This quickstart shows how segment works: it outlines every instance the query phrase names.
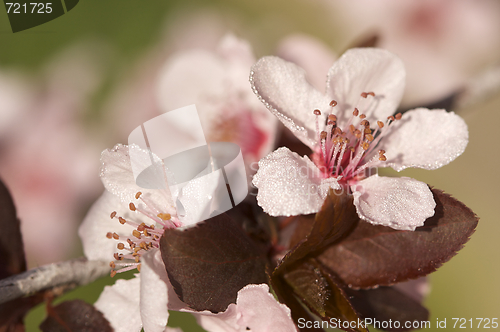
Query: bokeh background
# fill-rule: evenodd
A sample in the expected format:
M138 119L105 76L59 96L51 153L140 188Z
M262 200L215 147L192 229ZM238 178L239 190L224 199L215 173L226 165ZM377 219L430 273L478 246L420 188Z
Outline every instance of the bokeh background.
M477 231L459 254L430 276L432 290L425 303L431 312L432 331L436 320L447 319L449 329L453 324L452 318L500 318L500 240L500 221L497 215L500 181L498 166L500 162L497 128L500 121L500 3L496 0L423 0L419 1L319 0L237 0L188 1L84 0L68 13L48 23L15 34L11 32L6 13L0 8L0 176L11 190L18 208L30 268L82 255L77 229L87 209L103 190L98 175L100 151L117 143L126 143L128 133L138 125L158 114L156 87L160 68L172 56L193 48L214 50L222 37L229 32L250 42L256 57L272 54L279 54L296 60L313 73L325 73L334 58L350 47L377 38L377 44L399 54L407 66L408 80L403 107L428 105L459 92L454 109L469 125L470 142L464 154L451 164L434 171L406 170L399 174L414 177L446 192L465 203L481 218ZM104 286L113 282L109 277L68 294L64 298L80 298L93 303ZM185 331L203 331L194 327L194 319L188 315L175 314L168 325L183 327ZM27 317L27 331L36 331L45 314L41 305ZM130 273L118 277L131 277Z

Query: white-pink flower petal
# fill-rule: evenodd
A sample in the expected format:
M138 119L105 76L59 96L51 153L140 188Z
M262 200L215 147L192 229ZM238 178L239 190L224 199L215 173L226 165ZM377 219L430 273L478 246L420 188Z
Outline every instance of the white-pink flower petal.
M249 331L270 332L287 332L298 331L291 317L290 309L284 305L277 302L271 293L269 293L269 287L264 283L259 285L248 285L238 292L236 304L230 304L226 311L218 314L202 313L198 314L194 313L200 325L209 332L245 332Z
M373 123L393 114L396 110L401 100L405 84L405 70L404 65L398 57L385 50L373 48L355 48L347 51L337 60L328 72L327 87L327 95L338 103L335 109L339 125L342 127L350 117L355 107L362 113L367 116L367 120ZM362 92L375 92L375 97L369 96L365 98L361 97Z
M138 274L135 278L128 280L118 279L113 286L106 286L97 301L94 305L99 311L103 313L104 317L109 321L115 332L137 332L141 331L142 325L141 317L139 308L140 282L140 278Z
M271 112L306 145L313 148L316 142L316 117L313 113L316 108L325 111L328 109L330 100L307 82L304 70L292 63L283 60L277 57L268 56L260 59L252 68L250 77L250 81L252 88L258 97ZM320 117L320 126L324 127L325 112Z
M259 162L259 170L253 179L253 183L258 189L257 199L258 203L263 209L267 213L273 216L286 216L315 213L319 211L326 196L325 185L336 189L341 188L335 180L327 179L323 179L320 171L307 156L301 157L296 153L289 150L288 148L282 147L273 152L264 158Z
M104 150L101 155L101 169L100 173L101 179L106 189L110 192L119 197L122 203L128 204L135 201L135 196L137 192L141 192L146 196L153 196L156 204L158 204L157 208L171 208L173 205L172 198L166 195L161 195L157 189L145 189L138 186L134 177L133 167L130 158L131 153L133 153L134 161L141 170L151 165L151 156L155 158L155 162L161 162L157 156L134 145L127 146L118 143L113 149ZM152 181L158 181L155 177ZM142 162L145 166L143 168Z
M122 225L118 220L110 218L110 214L115 210L118 216L129 218L134 212L127 209L125 205L120 202L119 198L105 190L98 200L93 204L83 221L78 231L83 245L83 250L86 257L91 260L102 260L109 261L113 260L113 255L117 250L117 241L106 237L107 232L115 233L129 236L135 227L128 224ZM140 223L147 220L141 215L134 213L134 220Z
M426 184L411 178L405 177L395 178L373 175L359 182L358 184L351 186L354 198L354 202L358 215L363 219L373 224L387 226L400 230L415 230L415 228L423 225L426 219L434 215L434 209L436 205L431 191Z
M387 161L381 166L389 166L399 171L409 167L416 167L430 170L436 169L449 163L462 154L468 143L468 129L464 120L459 116L452 112L447 112L444 110L430 110L423 108L419 108L407 112L403 114L402 118L391 125L390 131L381 141L377 149L382 149L386 151Z
M159 250L152 250L143 255L141 261L140 308L140 314L145 332L163 332L168 321L169 315L168 309L177 310L186 306L180 301L174 292L167 275Z

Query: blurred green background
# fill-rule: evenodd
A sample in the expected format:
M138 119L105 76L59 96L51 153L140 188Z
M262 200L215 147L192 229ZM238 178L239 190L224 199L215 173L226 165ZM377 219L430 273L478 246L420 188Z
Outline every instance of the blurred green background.
M273 53L277 42L289 33L300 32L310 34L322 40L338 53L350 43L342 37L342 29L331 15L324 11L318 2L295 1L229 0L204 1L156 0L141 1L133 0L84 0L68 13L46 24L18 33L12 33L4 11L0 9L0 69L18 70L31 75L38 75L47 61L67 47L81 43L90 43L105 53L104 81L92 96L91 111L85 115L89 132L103 117L104 102L115 86L135 68L135 64L159 44L164 44L166 56L175 49L167 47L176 38L170 29L186 15L207 10L218 15L219 23L229 31L251 42L257 57ZM470 142L464 154L451 164L435 171L407 170L398 175L411 176L453 195L473 210L481 218L476 232L459 254L430 276L432 291L425 303L431 312L431 320L434 331L436 319L447 319L449 329L453 318L500 318L500 255L500 220L495 215L499 197L500 179L498 168L500 164L497 127L500 122L500 95L497 94L479 103L459 111L469 126ZM66 295L62 299L79 298L91 302L95 301L104 285L113 283L112 278L104 278L91 285L78 289ZM194 319L186 314L175 314L168 325L183 327L185 331L199 331L194 326ZM37 331L44 314L44 307L39 307L27 317L27 331ZM103 149L117 143L104 136L97 144ZM78 246L69 256L80 256L81 252Z

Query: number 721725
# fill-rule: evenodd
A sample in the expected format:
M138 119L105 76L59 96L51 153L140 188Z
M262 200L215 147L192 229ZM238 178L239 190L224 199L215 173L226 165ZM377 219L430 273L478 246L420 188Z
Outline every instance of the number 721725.
M475 318L475 322L472 318L468 319L462 318L451 318L455 321L454 322L453 328L498 328L498 321L497 323L498 318Z
M15 3L6 3L7 7L7 13L18 14L24 13L25 14L29 13L34 14L43 14L47 13L47 14L52 12L52 6L51 8L52 3L28 3L30 4L24 3L22 4L14 2Z

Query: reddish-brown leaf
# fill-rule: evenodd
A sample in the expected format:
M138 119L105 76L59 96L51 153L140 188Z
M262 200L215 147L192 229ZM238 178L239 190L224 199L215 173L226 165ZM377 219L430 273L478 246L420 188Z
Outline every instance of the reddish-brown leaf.
M0 179L0 265L0 279L26 271L26 264L23 243L20 228L20 220L17 218L15 206L9 191Z
M393 287L380 287L376 289L364 290L353 290L345 287L345 290L351 303L367 323L376 325L376 327L386 331L409 331L413 329L411 323L416 320L418 324L423 321L428 321L429 315L429 311L416 301ZM393 322L389 325L384 325L388 322ZM408 321L410 325L406 325ZM377 327L376 322L379 322Z
M112 327L102 313L93 306L81 300L74 300L70 301L65 301L54 307L48 306L48 316L39 327L44 332L109 332L113 331Z
M258 284L268 282L265 271L267 261L266 252L256 245L246 233L231 219L225 214L221 214L186 230L167 229L160 241L160 248L167 273L176 293L181 300L196 310L209 310L213 312L220 312L225 310L230 303L236 303L237 291L249 284Z
M297 234L308 234L287 253L274 273L280 273L283 269L305 257L325 248L349 233L356 225L359 219L354 205L352 196L342 192L338 192L331 190L325 201L321 209L314 217L314 222L310 223L312 221L311 216L303 216L299 222L299 227L291 241L297 241ZM311 230L307 231L308 227Z
M294 265L292 269L283 273L283 278L288 285L293 291L309 308L314 313L324 320L331 322L333 320L345 322L356 322L356 324L350 324L351 328L342 328L346 331L364 332L368 330L362 326L358 326L359 316L351 304L343 289L343 285L339 284L315 259L309 259L303 261L299 264Z
M43 301L43 294L38 294L23 298L19 298L2 304L0 304L0 332L25 332L23 318L29 310Z
M348 285L355 288L371 288L379 285L386 286L427 275L435 270L452 257L462 248L474 231L478 221L477 216L462 203L439 190L433 189L434 198L437 204L434 216L425 221L425 225L413 231L399 231L385 226L375 226L360 220L355 230L341 242L334 245L327 249L317 257L319 261L335 273Z

